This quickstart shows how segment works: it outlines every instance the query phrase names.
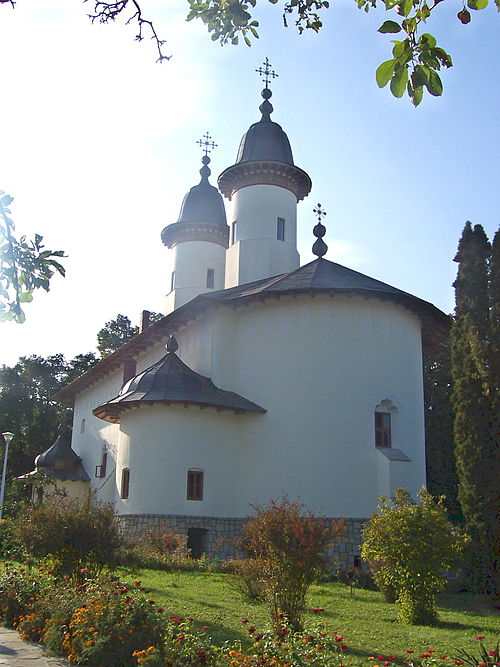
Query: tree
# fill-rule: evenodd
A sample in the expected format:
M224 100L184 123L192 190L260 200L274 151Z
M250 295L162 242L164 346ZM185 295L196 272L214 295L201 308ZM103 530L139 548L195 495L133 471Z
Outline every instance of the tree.
M138 326L132 326L130 319L122 314L118 314L115 319L106 322L103 328L97 333L97 348L100 353L102 358L108 356L136 336L139 332ZM162 319L163 315L155 312L149 312L149 323L152 324Z
M424 358L424 391L427 489L433 496L445 496L444 503L450 513L450 517L455 520L461 520L461 512L457 497L458 485L458 480L455 461L453 427L454 414L450 396L452 385L451 362L449 343L441 345L439 349L426 354Z
M455 285L456 299L455 318L451 335L451 347L453 380L452 403L455 411L454 428L456 462L459 481L458 495L468 533L472 538L466 556L466 573L468 581L473 590L484 592L498 591L498 524L500 499L498 480L500 476L498 447L495 430L498 425L498 415L494 415L498 394L498 361L493 354L498 354L497 341L492 340L492 333L498 330L498 269L496 257L491 274L495 280L490 281L491 247L481 225L472 226L466 222L455 259L459 264Z
M363 529L362 558L379 566L378 574L386 585L396 590L399 609L399 622L411 624L431 624L437 622L436 594L446 586L446 580L443 573L444 569L453 567L461 555L466 538L449 520L442 498L435 499L423 488L419 493L420 503L414 503L406 489L397 488L393 499L381 497L378 513L373 515Z
M376 71L376 81L379 87L385 87L389 82L391 92L396 98L407 94L416 107L420 104L425 90L433 96L440 96L443 91L443 85L438 72L453 65L451 56L437 44L436 38L430 33L419 33L442 0L379 0L379 5L393 13L393 19L385 20L379 28L378 32L391 35L401 33L402 39L392 41L392 57L381 64ZM187 20L200 19L205 23L213 41L218 41L222 44L238 44L240 38L250 47L252 38L257 40L259 23L252 16L250 12L257 4L257 0L188 0L189 8ZM89 16L93 22L107 23L115 20L121 15L125 17L126 25L136 21L138 31L136 35L136 41L143 41L145 30L150 32L158 51L158 63L171 58L163 52L165 40L159 38L153 22L143 17L140 0L93 0L94 10ZM323 25L320 12L330 7L330 0L283 0L282 18L284 27L292 18L300 34L305 30L319 31ZM457 19L466 26L472 19L469 9L476 11L487 7L489 0L464 0L463 6L457 14ZM358 7L366 12L377 6L377 0L355 0ZM8 3L14 6L13 0L0 0L1 3ZM500 12L500 0L494 1ZM280 0L268 0L274 5Z
M18 241L13 234L15 227L10 216L11 212L9 207L13 200L11 196L0 190L0 321L13 320L22 324L25 320L25 315L20 304L32 302L34 290L41 288L48 292L50 287L50 281L56 271L64 277L65 269L54 257L64 257L64 251L43 250L42 236L36 233L34 240L28 241L24 235Z
M1 366L0 371L0 423L2 431L12 431L15 435L9 451L8 468L9 477L16 477L33 469L34 458L52 445L57 437L57 429L60 424L71 426L73 408L51 401L52 395L70 381L82 374L97 362L97 358L92 352L85 355L79 355L68 363L61 353L44 358L38 356L22 357L13 367Z

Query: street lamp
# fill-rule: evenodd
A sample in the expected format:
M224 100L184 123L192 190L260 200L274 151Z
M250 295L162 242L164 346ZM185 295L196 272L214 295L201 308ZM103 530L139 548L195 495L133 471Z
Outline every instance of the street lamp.
M4 497L5 487L6 474L8 451L9 445L11 441L14 436L14 434L10 432L3 432L2 435L4 439L5 443L5 449L4 454L2 476L0 494L0 519L2 518Z

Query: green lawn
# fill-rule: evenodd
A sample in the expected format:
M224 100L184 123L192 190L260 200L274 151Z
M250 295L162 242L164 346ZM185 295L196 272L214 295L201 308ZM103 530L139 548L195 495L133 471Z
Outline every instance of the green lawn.
M444 654L454 656L458 648L477 649L476 635L486 635L485 644L490 649L498 641L500 633L500 612L492 610L487 598L470 594L442 595L439 604L440 624L434 627L422 626L404 626L395 622L396 606L383 602L381 593L356 589L352 600L347 586L336 583L325 583L311 587L305 624L321 623L328 631L342 635L349 648L349 655L358 660L380 655L404 655L406 650L413 650L418 654L427 649L435 649L437 656ZM267 627L267 611L264 603L248 601L231 587L231 575L202 572L172 574L149 570L142 570L126 577L127 581L140 580L151 592L147 594L172 615L194 618L198 626L209 626L208 632L217 644L227 640L246 639L248 634L241 620L246 617L259 632ZM310 611L314 607L324 608L324 612L315 614Z

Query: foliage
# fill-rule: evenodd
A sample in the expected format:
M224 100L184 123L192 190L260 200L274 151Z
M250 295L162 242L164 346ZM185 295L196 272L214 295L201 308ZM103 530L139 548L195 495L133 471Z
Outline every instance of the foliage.
M391 35L401 33L403 38L399 40L393 39L392 58L382 63L376 70L376 80L379 87L383 87L390 83L390 90L395 97L401 97L406 93L416 107L420 103L425 90L433 96L440 96L444 90L438 71L452 66L452 60L449 54L437 44L436 37L426 32L418 34L441 0L428 1L424 0L379 0L378 6L393 14L393 18L383 22L377 32ZM187 20L198 18L205 23L213 39L225 43L237 44L241 36L249 47L253 38L258 38L258 22L250 14L258 0L244 0L229 2L218 0L188 0L190 9ZM285 0L283 7L283 22L287 27L288 17L292 16L300 33L307 29L318 32L322 26L320 11L330 6L329 0ZM471 15L467 8L475 11L483 9L488 5L488 0L467 0L467 5L456 16L463 25L471 21ZM366 12L377 6L377 0L355 0L358 7ZM500 0L495 1L500 12ZM273 5L279 0L269 0Z
M360 567L351 567L349 568L341 568L337 570L334 576L334 580L349 586L351 595L353 595L353 589L377 590L377 586L372 572Z
M122 314L118 314L115 319L106 322L104 326L97 334L97 348L102 358L108 356L115 351L134 338L139 332L138 326L132 326L130 319ZM150 312L149 317L150 324L157 322L164 316L160 313Z
M458 479L456 470L454 450L453 424L454 414L450 397L452 386L450 346L446 343L426 354L424 358L424 393L427 489L433 495L445 496L445 504L449 511L451 519L458 520L462 518L457 496L458 488Z
M40 506L30 506L20 513L13 522L14 536L32 561L49 560L56 575L68 575L80 570L84 570L96 573L115 564L118 550L121 542L112 506L96 502L90 493L83 499L71 499L54 495L46 498Z
M436 593L445 588L446 580L443 575L443 570L454 566L461 555L466 538L448 519L442 498L436 500L424 489L419 492L420 504L415 504L406 490L397 488L394 499L380 498L379 513L372 516L363 530L362 558L382 563L379 575L383 581L397 589L400 622L414 624L431 624L437 621Z
M120 557L121 563L135 567L143 567L168 571L184 569L185 561L189 561L187 569L192 569L193 562L189 557L189 551L186 545L187 537L172 530L158 530L150 529L145 531L131 535L125 537Z
M493 667L500 662L500 643L498 640L495 648L488 650L482 641L486 638L482 635L480 635L475 637L479 644L479 655L463 649L458 649L456 657L456 663L465 664L471 667Z
M499 300L497 278L490 282L491 247L482 227L466 222L455 259L459 264L455 285L456 299L455 318L451 335L453 385L452 402L455 412L454 427L456 463L459 481L458 495L467 531L472 539L467 551L466 566L467 579L473 590L484 592L500 591L498 559L500 500L498 481L500 463L497 440L498 430L498 357L498 342L492 339L498 328ZM497 270L492 262L492 276Z
M258 559L246 558L231 561L231 565L234 576L230 582L231 587L245 598L251 600L259 600L264 599L264 594L261 579L260 581L261 569L261 563Z
M247 557L259 563L259 576L265 598L269 606L273 627L276 634L281 632L283 615L293 631L300 631L302 627L302 616L306 593L309 587L325 569L327 564L326 551L335 537L343 531L343 523L328 525L305 510L301 504L283 498L279 501L272 500L266 505L252 505L255 516L245 523L239 545Z
M0 572L0 622L8 626L13 627L18 621L21 616L26 613L30 603L46 589L50 584L46 577L42 576L39 572L30 572L23 566L6 566Z
M0 189L0 321L13 320L22 324L25 320L25 315L20 304L32 302L33 292L37 289L42 288L48 292L50 288L50 281L56 271L64 277L66 269L55 259L64 257L64 251L43 250L43 237L36 233L34 240L28 240L23 235L18 241L13 234L15 229L9 206L14 199Z
M33 469L34 458L52 445L57 437L57 429L60 424L70 426L72 419L72 409L65 405L57 404L51 400L52 395L66 384L82 374L96 363L97 359L93 353L78 355L68 362L61 353L44 358L37 356L23 357L12 367L4 366L0 367L0 422L2 429L14 432L14 437L9 448L8 471L9 477L16 477Z

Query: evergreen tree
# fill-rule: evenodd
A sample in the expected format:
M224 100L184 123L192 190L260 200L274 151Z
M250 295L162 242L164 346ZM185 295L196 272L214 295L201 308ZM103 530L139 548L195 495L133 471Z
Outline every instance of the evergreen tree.
M450 396L452 385L451 360L449 344L447 343L426 354L424 358L424 392L427 488L431 496L445 496L444 504L453 520L461 520L462 517L457 495L458 485L454 451L455 447L453 432L454 415Z
M478 224L472 229L471 222L466 222L455 259L459 264L457 278L454 284L456 293L455 319L451 335L452 372L453 380L452 403L455 413L454 424L455 450L459 487L458 495L467 531L472 538L466 556L466 574L469 585L476 591L491 592L495 585L494 576L495 527L492 515L496 482L500 476L492 467L495 462L495 445L492 436L491 350L491 337L489 279L489 265L491 247L482 227Z

